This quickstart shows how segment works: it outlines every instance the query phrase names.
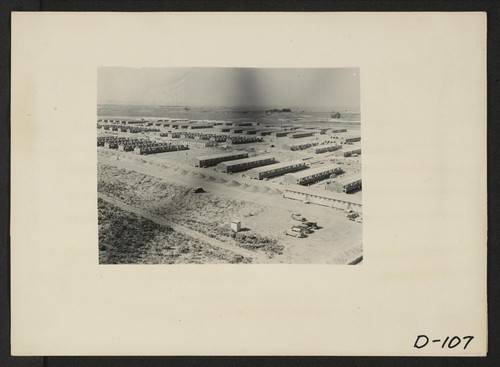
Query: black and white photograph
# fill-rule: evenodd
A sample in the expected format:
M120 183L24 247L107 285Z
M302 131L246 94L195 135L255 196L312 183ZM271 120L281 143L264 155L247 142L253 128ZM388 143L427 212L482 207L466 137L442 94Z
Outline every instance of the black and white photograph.
M10 251L5 258L10 264L10 345L12 356L265 356L375 356L468 357L488 354L488 245L487 147L491 139L488 135L487 17L483 12L318 12L122 13L24 12L12 13L11 84L11 177Z
M97 151L99 264L314 264L355 265L363 262L360 79L360 68L155 68L99 67L97 71Z

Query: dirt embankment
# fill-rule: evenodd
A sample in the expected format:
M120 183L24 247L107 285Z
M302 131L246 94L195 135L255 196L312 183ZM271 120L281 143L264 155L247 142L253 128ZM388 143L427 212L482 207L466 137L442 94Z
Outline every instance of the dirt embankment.
M245 228L242 233L234 234L229 227L229 222L235 217L254 216L264 212L268 209L252 202L221 197L207 193L195 193L193 189L165 182L154 177L101 164L98 169L98 188L99 192L118 199L128 204L145 210L151 213L187 227L223 242L239 246L246 249L265 252L269 257L282 253L283 247L276 238L261 235Z
M173 264L180 263L185 264L189 263L196 264L219 263L250 263L251 259L223 249L216 249L199 240L175 231L169 227L159 225L149 220L123 210L111 204L99 199L98 204L99 239L99 263L104 264Z

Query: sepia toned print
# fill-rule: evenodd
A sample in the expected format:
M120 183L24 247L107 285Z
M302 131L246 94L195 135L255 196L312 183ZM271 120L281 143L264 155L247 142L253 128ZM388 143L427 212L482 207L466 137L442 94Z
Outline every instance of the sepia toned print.
M222 263L243 264L275 263L302 264L358 264L362 262L362 202L360 85L358 68L299 69L198 68L131 68L107 67L98 69L97 133L98 179L99 263L104 264L210 264Z
M186 356L234 355L361 356L485 356L488 350L487 275L486 104L486 14L461 12L363 13L132 13L24 12L12 13L11 196L10 298L11 354L18 356ZM112 116L122 120L174 119L236 121L232 112L208 116L209 109L259 111L290 109L293 115L317 108L327 120L337 111L344 120L357 98L348 99L350 87L360 86L362 161L362 224L347 220L345 212L322 205L241 189L245 182L264 186L278 178L244 181L239 176L271 165L223 175L241 183L238 187L192 177L189 172L217 175L216 166L196 167L193 160L180 167L188 150L141 155L96 146L98 119ZM269 258L267 252L233 245L225 256L262 255L249 264L194 260L182 245L205 233L199 222L210 221L214 230L223 225L239 229L239 234L280 235L296 222L290 215L298 213L321 228L301 239L285 235L283 254ZM103 204L117 220L98 221L99 166L103 152L121 162L134 158L144 159L142 176L128 167L114 168L131 176L117 176L109 186L116 192ZM363 246L361 266L334 266L333 254L356 227ZM256 156L274 157L278 163L302 161L302 151L283 150L297 155L285 160L276 153L286 139L281 136ZM208 215L201 203L186 198L222 197L224 193L235 192L231 202ZM326 70L356 66L343 76L361 80L352 84L329 78ZM120 244L116 252L99 251L99 233ZM312 254L310 262L285 263L291 251ZM169 171L147 161L168 155ZM170 112L175 108L184 113L202 110L204 117L178 116ZM183 198L176 186L206 191ZM194 158L229 152L208 146L206 154L193 154ZM194 76L208 66L215 82ZM291 211L280 216L258 211L254 206L266 206L276 213ZM166 174L157 186L147 170ZM200 245L226 244L207 235ZM312 240L325 239L318 248L333 252L312 251ZM177 257L167 262L160 253L176 250ZM269 118L288 118L287 112L269 112ZM157 115L147 111L151 106L169 108ZM252 220L266 214L257 231ZM324 90L343 84L338 93ZM166 78L166 66L177 73ZM245 143L229 151L245 151ZM151 266L154 252L160 265ZM279 79L275 68L288 75ZM315 157L332 153L309 153ZM161 205L166 212L154 212ZM296 185L311 190L314 186ZM266 73L264 78L251 74Z

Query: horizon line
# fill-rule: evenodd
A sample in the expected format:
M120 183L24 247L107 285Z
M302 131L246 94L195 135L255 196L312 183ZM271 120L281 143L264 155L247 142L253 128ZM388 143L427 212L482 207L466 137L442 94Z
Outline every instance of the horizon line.
M296 109L319 108L330 108L328 109L339 107L360 108L360 105L341 105L319 106L279 106L269 105L253 106L237 105L233 106L223 105L193 105L185 104L177 105L155 104L130 103L108 102L98 102L97 106L107 105L128 106L143 106L166 107L192 107L201 108L214 107L237 108L263 108L280 109L287 108L291 109L296 108Z

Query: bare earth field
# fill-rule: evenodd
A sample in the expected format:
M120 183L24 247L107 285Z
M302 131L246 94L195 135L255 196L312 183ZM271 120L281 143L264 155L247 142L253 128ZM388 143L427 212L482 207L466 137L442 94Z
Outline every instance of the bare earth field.
M213 247L199 239L188 236L167 226L159 224L135 214L122 209L100 198L98 202L99 228L99 263L104 264L173 264L180 263L184 264L193 263L250 263L252 259L235 253L231 251Z
M309 143L328 144L345 135L333 132L300 138L266 136L263 142L228 146L225 142L210 148L193 147L188 150L141 155L98 147L98 171L100 263L245 263L346 264L360 259L362 252L362 224L347 219L344 211L283 198L284 186L283 175L259 181L251 179L246 172L222 173L210 168L197 168L192 165L194 157L243 149L250 157L263 154L272 156L279 162L303 159L311 169L332 163L340 164L346 175L361 171L361 157L338 157L332 152L316 154L313 148L291 151L287 145ZM143 118L153 121L165 118L246 122L259 122L260 127L279 128L292 125L298 129L319 128L347 128L347 135L360 135L360 111L342 110L342 119L333 118L331 112L313 109L279 113L264 110L215 107L98 105L98 117ZM98 136L114 136L145 139L174 144L178 140L160 133L177 132L182 130L157 124L157 132L144 130L136 133L98 129ZM321 227L303 238L291 237L284 232L299 223L291 216L298 213ZM242 230L235 234L229 227L232 220L241 221ZM195 132L221 134L219 126ZM328 178L313 185L320 187L326 183ZM362 197L360 190L352 196ZM202 188L204 192L196 193L196 188ZM145 121L138 126L147 126Z
M232 175L221 174L210 169L197 169L180 159L177 152L165 153L149 156L138 156L128 153L98 149L98 190L101 197L99 215L100 232L101 263L303 263L347 264L362 254L361 224L348 220L343 212L325 207L308 205L281 197L283 189L279 182L250 180L240 174ZM291 213L300 213L309 220L316 221L321 228L301 239L285 235L283 231L298 223L291 218ZM117 244L114 238L119 228L124 229L130 226L136 234L128 234L137 237L127 243L141 243L140 250ZM231 219L241 220L243 230L235 235L229 228ZM115 213L129 224L124 227L110 217L110 213ZM202 187L206 192L194 193L196 187ZM114 246L105 246L111 240ZM204 154L197 150L197 155Z

